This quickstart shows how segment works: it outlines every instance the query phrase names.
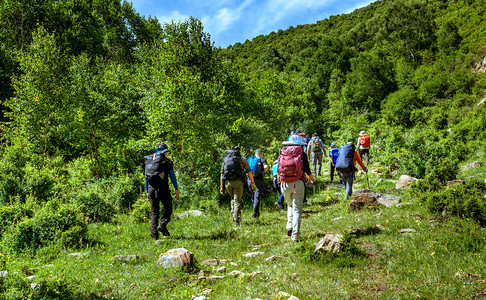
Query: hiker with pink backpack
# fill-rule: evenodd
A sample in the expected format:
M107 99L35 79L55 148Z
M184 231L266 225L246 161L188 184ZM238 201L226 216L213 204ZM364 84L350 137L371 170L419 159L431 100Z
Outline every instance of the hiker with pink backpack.
M281 190L287 203L287 225L286 223L287 234L294 241L299 241L300 235L301 216L305 190L306 175L308 175L310 183L314 183L314 177L309 166L307 155L303 150L303 143L301 137L297 135L292 135L289 140L283 142L284 147L280 151L278 171L278 180L281 184Z

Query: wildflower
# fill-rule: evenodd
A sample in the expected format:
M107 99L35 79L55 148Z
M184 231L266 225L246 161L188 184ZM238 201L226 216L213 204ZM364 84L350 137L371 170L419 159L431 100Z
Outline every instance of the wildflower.
M434 256L435 255L435 251L431 253L431 256Z

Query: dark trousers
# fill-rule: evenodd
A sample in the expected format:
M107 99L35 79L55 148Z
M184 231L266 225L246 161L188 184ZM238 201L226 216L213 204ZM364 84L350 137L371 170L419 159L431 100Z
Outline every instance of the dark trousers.
M334 177L335 172L336 174L339 178L340 179L340 183L342 183L342 179L340 173L339 175L339 171L335 170L335 165L332 163L330 163L330 172L331 182L332 184Z
M361 159L366 162L366 165L369 165L369 149L359 149L359 154Z
M248 179L248 185L252 194L253 208L253 212L252 217L257 219L260 215L259 209L262 193L264 189L264 180L262 179L254 179L255 184L257 188L255 192L251 191L251 181L252 180Z
M277 189L279 193L279 197L278 198L277 203L282 211L284 208L284 197L281 190L281 186L280 183L277 183L277 179L275 177L274 179L274 185Z
M148 194L151 205L151 223L150 230L152 238L158 238L159 234L157 227L160 225L169 223L173 209L172 206L172 199L169 188L164 188L156 189L149 185L148 188ZM159 224L160 210L160 204L162 204L164 209L162 217Z

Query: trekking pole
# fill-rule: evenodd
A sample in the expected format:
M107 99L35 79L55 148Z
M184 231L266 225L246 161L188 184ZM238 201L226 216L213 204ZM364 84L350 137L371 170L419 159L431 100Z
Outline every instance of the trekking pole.
M368 189L370 189L369 179L368 176L367 172L365 172L366 174L368 186Z
M334 200L332 204L334 205L337 199L337 197L335 194ZM343 182L340 188L337 193L339 194L341 189L344 185L344 182Z

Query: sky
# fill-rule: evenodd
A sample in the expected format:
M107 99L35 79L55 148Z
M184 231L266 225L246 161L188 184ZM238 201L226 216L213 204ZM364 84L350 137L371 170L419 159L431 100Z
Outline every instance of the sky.
M200 19L203 24L205 32L209 34L216 47L225 48L238 42L243 43L260 35L266 35L272 32L276 32L280 29L285 30L292 26L311 24L334 15L349 13L367 5L377 0L214 0L210 1L198 0L125 0L131 2L138 13L146 17L156 17L161 23L180 22L191 16Z

